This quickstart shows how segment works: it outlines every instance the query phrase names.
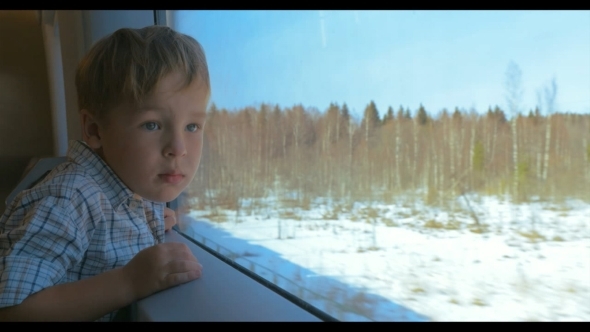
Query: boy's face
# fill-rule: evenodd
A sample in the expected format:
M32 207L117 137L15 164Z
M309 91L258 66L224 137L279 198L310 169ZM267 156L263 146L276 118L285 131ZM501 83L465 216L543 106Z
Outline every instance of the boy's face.
M203 129L205 122L208 99L208 90L200 80L194 81L186 89L179 90L183 77L176 72L163 78L156 87L152 96L145 100L139 109L124 103L112 110L108 115L106 126L98 125L92 121L84 110L82 116L86 142L96 151L133 192L151 201L166 202L172 201L185 189L195 176L200 160L203 141Z

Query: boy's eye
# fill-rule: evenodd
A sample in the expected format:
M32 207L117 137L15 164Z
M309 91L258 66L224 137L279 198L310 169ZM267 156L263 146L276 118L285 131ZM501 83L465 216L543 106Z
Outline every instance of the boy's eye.
M158 129L158 124L154 122L148 122L144 124L143 127L150 131Z
M187 126L187 128L190 132L194 132L197 131L198 127L196 124L191 124Z

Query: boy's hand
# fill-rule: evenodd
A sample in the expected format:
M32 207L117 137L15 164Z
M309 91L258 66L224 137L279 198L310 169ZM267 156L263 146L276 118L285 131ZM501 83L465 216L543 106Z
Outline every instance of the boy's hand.
M122 268L122 272L131 293L136 301L157 292L178 285L197 279L201 276L202 267L187 246L182 243L163 243L147 248L141 251L126 265Z
M175 211L167 207L165 207L164 211L165 231L169 231L177 222L176 219Z

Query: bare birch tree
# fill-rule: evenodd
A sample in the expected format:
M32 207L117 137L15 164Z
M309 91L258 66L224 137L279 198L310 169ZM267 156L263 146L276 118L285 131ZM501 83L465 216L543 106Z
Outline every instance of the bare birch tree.
M505 80L506 98L508 109L512 117L511 122L512 127L513 153L513 167L514 172L513 177L513 184L514 196L518 197L519 192L518 183L518 139L517 122L520 111L523 94L522 81L522 72L519 66L515 62L511 61L506 69Z
M551 135L551 116L556 110L556 105L557 85L556 80L554 77L548 84L540 89L537 93L538 102L540 107L545 109L546 118L545 139L544 153L543 162L542 173L542 177L543 183L547 181L549 162L550 143Z

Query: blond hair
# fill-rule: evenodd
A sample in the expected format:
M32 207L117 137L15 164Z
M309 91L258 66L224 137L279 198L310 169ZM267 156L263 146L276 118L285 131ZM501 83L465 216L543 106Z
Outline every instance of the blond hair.
M100 40L96 43L78 65L76 73L76 84L79 110L85 109L99 120L104 120L109 110L125 102L137 104L152 93L158 82L166 75L178 71L184 75L184 88L199 78L205 84L210 94L209 74L205 54L200 44L193 38L164 26L149 26L141 29L135 29L123 28Z

